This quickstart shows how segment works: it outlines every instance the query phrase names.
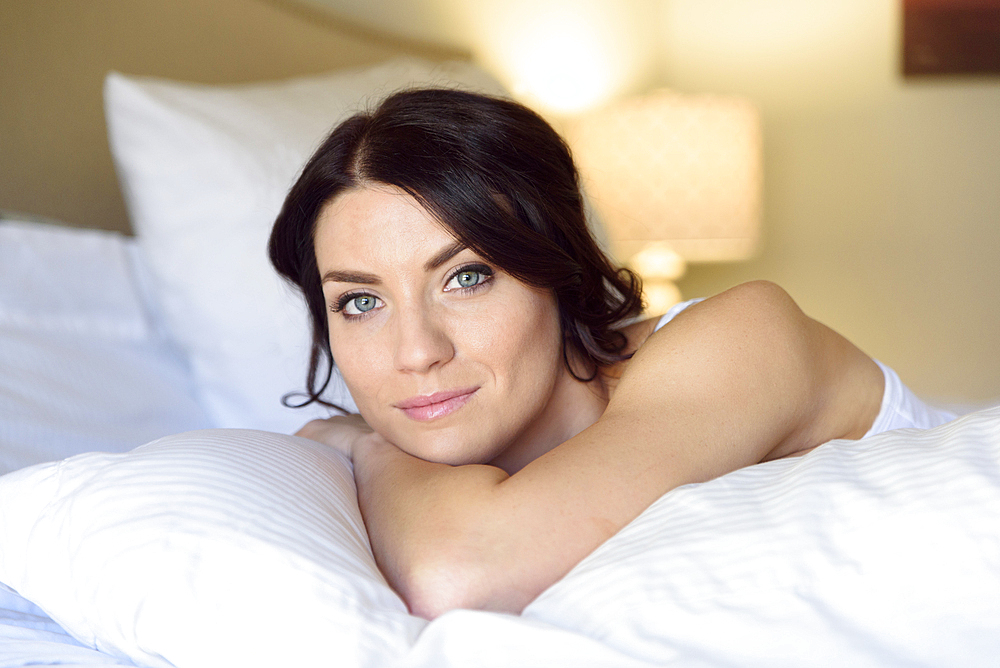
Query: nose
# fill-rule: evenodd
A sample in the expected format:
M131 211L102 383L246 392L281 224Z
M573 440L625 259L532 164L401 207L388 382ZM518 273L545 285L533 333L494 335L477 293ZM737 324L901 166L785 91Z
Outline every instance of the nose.
M398 371L416 373L424 373L437 366L445 364L454 356L455 350L451 337L433 313L425 309L407 309L406 313L398 313L396 320L396 343L394 361Z

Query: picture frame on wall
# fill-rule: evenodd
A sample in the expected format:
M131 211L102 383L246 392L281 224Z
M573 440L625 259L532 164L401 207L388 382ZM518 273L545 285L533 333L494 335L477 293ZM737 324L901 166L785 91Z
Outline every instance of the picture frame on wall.
M902 69L904 76L911 77L942 75L1000 75L1000 0L903 0L902 53Z

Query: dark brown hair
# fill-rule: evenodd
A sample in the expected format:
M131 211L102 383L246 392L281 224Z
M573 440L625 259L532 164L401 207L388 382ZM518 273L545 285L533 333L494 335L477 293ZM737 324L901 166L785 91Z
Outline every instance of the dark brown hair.
M315 224L323 206L345 191L372 183L394 186L411 195L459 241L525 284L554 291L564 338L563 357L571 373L579 380L592 380L600 367L625 359L626 338L614 327L641 310L641 282L630 270L615 267L601 251L586 224L577 172L566 144L550 125L533 111L512 101L451 89L410 89L391 95L369 113L356 114L337 126L307 163L289 193L272 229L268 256L278 272L303 292L312 323L312 346L304 405L316 402L332 405L320 398L334 373L327 328L328 309L322 290L313 244ZM571 366L566 344L577 351L590 376L581 376ZM321 365L325 368L322 383L318 378Z

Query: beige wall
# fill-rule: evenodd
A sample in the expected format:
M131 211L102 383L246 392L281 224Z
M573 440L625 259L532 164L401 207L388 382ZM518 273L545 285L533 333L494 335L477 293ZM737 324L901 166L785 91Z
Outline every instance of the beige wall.
M898 74L899 9L895 0L670 0L665 4L663 82L686 91L740 92L749 95L762 107L765 143L765 212L762 248L755 260L726 266L693 266L680 285L686 296L707 295L749 278L768 278L784 285L809 314L840 330L870 354L895 367L916 392L939 401L980 404L1000 397L1000 78L905 81Z
M107 70L210 83L232 83L277 78L372 62L405 52L434 57L455 56L459 51L424 46L386 37L299 9L295 3L275 0L1 0L0 5L0 208L52 217L72 225L123 230L130 228L113 168L104 127L101 89Z

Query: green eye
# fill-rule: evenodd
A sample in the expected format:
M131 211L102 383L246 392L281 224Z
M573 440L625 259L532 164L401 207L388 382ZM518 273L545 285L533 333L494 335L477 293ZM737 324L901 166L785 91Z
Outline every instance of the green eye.
M491 280L493 276L493 270L488 266L484 264L473 264L461 268L450 276L446 286L446 290L468 290L482 286Z
M352 300L352 304L358 312L367 312L374 308L376 304L375 298L371 296L361 296Z
M372 295L364 294L349 294L342 297L338 305L334 310L336 312L342 312L345 318L349 319L363 315L379 307L380 303L380 299Z
M459 273L456 277L458 284L462 287L470 287L479 283L481 275L476 271L464 271Z

